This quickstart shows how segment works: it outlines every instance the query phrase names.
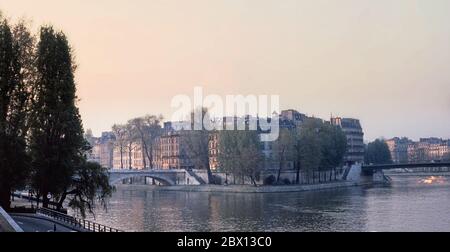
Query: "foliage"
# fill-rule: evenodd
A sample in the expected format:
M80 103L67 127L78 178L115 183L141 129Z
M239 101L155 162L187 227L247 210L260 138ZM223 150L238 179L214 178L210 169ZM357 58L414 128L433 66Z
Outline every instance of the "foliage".
M181 132L181 145L184 146L183 150L188 158L192 160L193 164L196 169L202 169L207 171L209 184L214 184L214 179L212 173L210 165L210 151L209 153L210 136L211 132L205 129L202 121L194 116L195 112L194 110L191 114L191 130L186 130ZM202 114L202 118L208 118L208 110L205 108L196 108L197 112ZM194 129L194 125L202 125L201 129Z
M130 135L135 135L142 146L142 154L143 164L145 168L150 167L148 168L153 168L152 159L153 161L153 146L156 139L162 134L161 125L163 118L162 116L147 115L147 116L136 118L129 121L128 123L130 126L129 128L135 133ZM147 167L147 161L149 161L149 165Z
M277 180L275 176L273 175L271 175L267 177L264 180L264 185L273 185L276 181Z
M107 175L107 170L97 163L91 162L86 162L75 171L75 178L70 187L72 191L65 192L60 198L59 205L60 209L67 195L69 200L68 206L73 208L79 210L82 216L86 217L86 211L88 211L92 214L94 214L93 210L97 199L105 209L107 205L107 199L111 196L114 189L113 187L109 185L109 178Z
M42 197L43 206L47 208L49 201L46 195L51 194L55 200L59 201L58 208L62 208L65 198L70 197L69 206L76 208L84 215L86 210L92 211L93 202L98 198L103 202L110 196L111 188L108 183L108 177L105 169L91 163L86 162L86 153L92 148L84 137L82 123L76 103L77 99L74 77L75 66L71 49L64 33L55 30L50 26L40 28L40 40L37 47L36 58L36 81L33 87L34 98L31 105L30 130L30 150L32 161L32 178L31 185L37 194L38 198Z
M389 148L385 141L381 139L376 139L376 140L370 143L366 146L365 157L365 163L368 164L390 164L393 162Z
M342 162L347 149L347 140L345 135L340 128L332 125L321 120L313 118L307 118L298 129L281 129L279 139L273 145L274 158L278 161L282 168L287 160L292 160L297 171L297 182L299 184L300 170L307 172L322 170L336 169ZM279 169L277 181L279 182L280 178L281 169Z
M23 21L13 26L9 24L7 20L3 19L0 14L0 205L6 209L10 208L10 195L13 190L22 188L24 186L29 174L30 164L30 160L26 150L26 141L28 110L30 95L30 86L32 81L34 50L34 38L29 32Z
M276 180L278 183L280 180L281 172L285 167L288 162L295 160L296 151L295 153L296 138L295 131L288 129L282 128L284 129L280 129L279 137L276 141L272 143L273 156L273 160L278 163L278 174Z
M255 179L259 176L260 171L262 167L263 157L259 135L256 131L246 130L227 130L219 132L219 150L218 157L219 165L222 171L239 176L246 176L250 178L252 182L256 185Z

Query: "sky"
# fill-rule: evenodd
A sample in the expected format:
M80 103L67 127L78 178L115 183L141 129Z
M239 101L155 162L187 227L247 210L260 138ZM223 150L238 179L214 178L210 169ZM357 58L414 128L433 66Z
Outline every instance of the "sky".
M114 123L124 123L129 119L147 114L161 114L170 119L175 109L171 107L172 97L182 94L192 96L196 86L202 86L205 94L234 95L279 95L282 109L292 108L309 115L328 119L330 115L360 118L368 141L380 137L407 136L413 139L431 136L450 138L450 0L285 0L281 1L271 0L86 0L69 1L49 0L1 0L0 10L14 21L23 18L32 20L32 30L37 33L40 25L51 24L65 32L74 50L78 67L76 74L80 110L85 129L90 128L97 135L110 129Z

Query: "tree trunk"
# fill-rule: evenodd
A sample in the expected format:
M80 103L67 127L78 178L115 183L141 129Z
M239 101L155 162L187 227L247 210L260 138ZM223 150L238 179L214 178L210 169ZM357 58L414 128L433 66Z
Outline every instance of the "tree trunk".
M215 184L214 178L211 170L210 167L207 167L208 180L209 184Z
M284 149L283 149L280 154L280 159L278 172L277 179L277 183L279 183L281 175L281 171L283 167L284 163Z
M11 198L11 189L6 186L2 186L0 192L0 206L6 211L8 211L10 209L11 201L10 196Z
M63 204L67 196L67 192L64 192L57 204L57 211L61 211L63 207Z
M143 164L144 169L148 168L147 167L147 165L146 158L147 158L146 154L147 150L146 149L144 140L142 140L141 152Z
M249 175L251 176L249 176L251 181L256 188L257 186L257 184L254 178L252 177L254 176Z
M208 178L208 183L211 184L215 184L214 177L212 173L209 161L209 156L207 156L207 160L208 161L204 160L204 163L206 167Z
M123 160L123 145L121 145L120 148L120 157L121 167L119 168L124 169Z
M48 208L49 204L49 199L47 198L48 192L44 192L42 196L42 207L44 208Z
M132 145L131 142L128 146L128 158L129 158L128 162L129 166L129 170L132 170Z
M147 151L146 149L148 159L149 161L149 169L153 169L153 150L152 143L149 145L151 145L150 148L146 147Z

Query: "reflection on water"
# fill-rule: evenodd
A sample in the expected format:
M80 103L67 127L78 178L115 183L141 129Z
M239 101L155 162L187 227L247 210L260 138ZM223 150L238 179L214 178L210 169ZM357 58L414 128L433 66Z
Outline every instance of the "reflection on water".
M160 192L146 186L119 186L110 203L108 212L98 211L96 221L100 223L129 231L292 231L450 231L450 193L449 182L443 177L437 179L425 178L441 182L423 183L424 178L416 177L393 177L393 185L363 188L359 187L324 191L277 194L238 194L182 192Z
M441 176L431 176L420 180L420 183L425 184L445 184L447 181L445 177Z

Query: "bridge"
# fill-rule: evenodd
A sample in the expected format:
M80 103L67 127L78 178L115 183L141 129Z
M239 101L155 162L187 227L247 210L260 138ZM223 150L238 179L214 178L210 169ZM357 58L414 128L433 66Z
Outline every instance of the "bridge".
M450 162L433 162L429 163L414 163L396 164L392 164L372 165L363 165L362 168L363 171L370 171L383 170L398 169L402 169L423 168L439 168L444 167L449 168L450 166Z
M129 170L125 169L112 169L108 171L110 184L116 184L121 182L126 179L134 178L139 177L147 177L152 178L166 186L173 186L179 184L185 184L196 185L201 184L196 177L192 176L190 172L182 169L174 169L170 170L164 169L151 169L139 170L133 169Z
M364 165L358 164L352 165L344 174L342 178L345 180L357 182L367 182L365 181L382 182L387 180L387 179L382 170L403 169L426 168L441 168L443 167L450 168L450 162L431 162L429 163L418 163L396 164L369 165Z

